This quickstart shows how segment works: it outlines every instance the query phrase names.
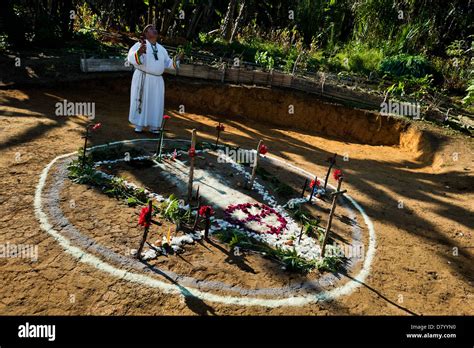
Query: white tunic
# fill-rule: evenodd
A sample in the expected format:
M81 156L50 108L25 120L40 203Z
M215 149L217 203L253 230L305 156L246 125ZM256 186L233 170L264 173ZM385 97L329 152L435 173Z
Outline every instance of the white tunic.
M138 50L141 44L138 42L131 47L128 54L127 61L136 68L133 74L131 88L131 95L129 117L129 121L136 126L155 128L160 128L163 120L164 102L164 96L165 90L163 78L161 76L166 68L174 68L179 67L179 60L175 63L169 56L165 48L157 43L156 47L158 51L158 60L155 59L151 43L146 39L146 53L139 55Z

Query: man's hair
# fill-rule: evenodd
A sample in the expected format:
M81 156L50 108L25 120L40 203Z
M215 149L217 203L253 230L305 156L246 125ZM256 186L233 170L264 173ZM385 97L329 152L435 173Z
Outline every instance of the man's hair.
M142 35L145 35L148 30L149 29L155 26L153 24L149 24L145 26L142 32Z

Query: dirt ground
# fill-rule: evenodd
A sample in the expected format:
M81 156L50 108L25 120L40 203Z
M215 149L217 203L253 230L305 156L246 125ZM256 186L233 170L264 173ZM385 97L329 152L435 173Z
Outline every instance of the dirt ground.
M39 253L37 262L19 258L0 258L0 314L131 315L191 315L195 314L240 315L260 314L283 315L386 315L474 314L473 267L474 183L472 172L474 155L472 139L429 125L396 127L399 146L378 146L363 144L361 136L357 142L311 129L299 130L269 123L270 117L256 121L239 111L226 115L188 113L194 108L189 106L183 114L176 112L181 96L169 95L170 135L189 139L191 129L196 128L202 139L214 140L216 122L222 122L227 126L221 141L253 149L258 138L264 139L271 153L311 172L325 173L325 160L335 152L347 158L342 164L347 177L345 185L351 195L360 203L374 223L377 240L377 247L370 273L365 282L352 293L332 301L299 307L268 308L256 306L232 306L162 293L158 290L113 277L81 262L64 252L53 238L41 230L33 210L34 193L41 171L55 156L77 150L82 144L81 135L86 121L84 117L55 117L55 103L62 100L95 102L97 118L104 125L92 140L93 144L148 136L135 134L127 121L129 97L126 88L112 91L93 85L85 88L65 88L0 90L0 176L0 244L38 244ZM88 226L95 236L99 229L113 229L112 221L103 220L98 226ZM91 192L84 188L84 199L77 203L87 208ZM87 225L90 212L82 211L75 217ZM214 91L208 91L205 99L212 100ZM170 94L180 86L170 85ZM332 105L333 113L344 112ZM136 227L135 223L129 223L130 230Z

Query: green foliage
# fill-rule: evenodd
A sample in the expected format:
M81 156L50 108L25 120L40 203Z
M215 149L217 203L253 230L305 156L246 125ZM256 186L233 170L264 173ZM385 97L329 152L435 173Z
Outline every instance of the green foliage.
M327 256L324 258L316 262L315 267L319 269L321 271L325 271L334 273L341 269L342 264L343 266L343 261L341 257L337 256Z
M320 229L319 225L321 221L319 217L314 218L307 212L303 211L302 206L298 206L291 212L296 221L303 225L303 232L310 237L317 237L321 243L321 239L324 235L320 233Z
M168 199L162 202L160 208L162 217L174 223L178 223L182 222L189 223L191 220L191 211L183 208L180 205L180 200L176 198L176 196L172 194Z
M228 243L230 248L232 249L236 247L243 248L251 250L260 251L264 251L268 249L265 245L252 238L248 236L243 232L236 229L230 229L218 231L214 234L218 239L225 243Z
M463 98L462 103L468 105L473 105L474 103L474 80L472 80L471 79L470 84L466 91L467 93L467 95Z
M95 162L109 160L114 160L124 158L128 155L130 158L142 156L148 154L142 149L130 146L127 146L123 144L119 144L115 146L108 146L100 148L97 148L90 152L91 161Z
M126 186L123 179L114 177L110 179L103 176L93 167L94 160L93 162L91 155L87 155L86 158L85 165L82 167L82 148L79 152L79 157L71 162L68 166L68 176L74 183L91 185L100 188L106 195L119 199L125 199L129 205L133 206L138 205L144 205L147 201L147 197L143 188L134 188Z
M238 247L244 249L251 250L263 253L268 257L276 260L284 265L286 269L303 273L307 273L316 268L322 271L337 272L343 264L343 258L338 250L331 250L335 248L328 244L329 255L323 259L318 261L314 260L308 260L298 255L295 249L272 248L265 244L250 237L240 230L234 229L229 229L227 230L221 230L214 233L215 236L224 243L228 243L231 249Z
M431 75L426 75L421 78L407 77L409 78L399 78L397 83L392 84L389 88L387 88L386 92L392 95L403 97L408 96L412 98L419 99L430 93L434 90L432 86L433 80Z
M272 70L275 64L275 61L273 57L269 55L268 51L262 52L258 51L255 55L255 62L261 66L268 70Z
M389 74L396 77L409 77L422 78L429 74L433 72L433 70L425 56L404 54L400 54L398 55L392 56L384 58L380 64L379 68L382 73Z
M377 72L383 57L383 54L381 50L376 48L370 48L361 44L355 43L347 45L336 54L328 59L328 64L332 71L349 71L357 74L369 76L372 73Z
M105 183L105 181L99 173L95 169L90 166L86 165L82 169L82 160L78 159L72 162L68 167L69 172L68 176L73 182L81 184L87 184L100 185Z
M278 248L274 251L273 255L283 263L288 270L292 270L301 272L306 273L310 271L316 267L316 263L312 261L307 260L298 255L295 249L286 249Z

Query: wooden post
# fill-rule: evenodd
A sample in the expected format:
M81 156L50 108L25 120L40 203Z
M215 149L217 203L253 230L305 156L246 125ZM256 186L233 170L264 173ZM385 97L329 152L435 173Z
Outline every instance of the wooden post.
M324 256L326 245L330 231L331 226L333 217L335 211L336 205L337 200L339 195L343 194L344 193L348 191L346 190L340 191L341 183L342 185L343 178L341 177L338 182L337 190L332 194L333 198L330 212L328 222L326 227L321 249L321 256L324 257Z
M81 164L81 169L84 169L86 158L86 152L87 144L89 136L89 126L90 125L86 126L86 133L84 137L85 139L83 151L82 163Z
M200 198L199 194L200 186L198 185L195 198L196 201L199 201L199 196Z
M195 156L190 156L190 167L188 185L188 190L187 195L188 203L190 203L192 198L193 184L194 170ZM196 143L196 129L193 129L192 131L191 148L195 149Z
M162 150L163 146L164 135L166 122L166 118L163 118L162 122L162 126L161 126L159 138L156 154L158 161L161 161Z
M206 211L205 216L206 220L205 229L204 237L207 241L208 240L210 225L210 209L209 207Z
M141 254L148 235L149 227L145 227L144 233L137 252L137 257L140 261L141 259ZM147 213L146 219L147 223L150 223L151 222L152 212L153 207L152 206L152 200L149 200L148 204L149 210L148 215Z
M201 205L201 200L202 199L198 198L198 202L196 218L194 223L192 232L194 233L197 227L199 220L199 212Z
M248 188L251 189L252 189L254 180L255 180L256 174L256 170L258 165L259 155L260 148L263 142L261 139L258 144L256 152L257 152L256 155L253 168L252 169L252 173L251 178L248 184Z
M302 237L302 236L304 228L304 222L303 225L302 225L298 241L298 243L299 245Z
M332 158L330 158L330 165L327 172L325 179L324 186L324 190L326 190L328 180L330 173L332 169L332 168L336 162L337 153L336 152Z
M215 146L216 148L217 149L220 136L221 128L221 123L220 121L217 127L217 134Z
M317 180L317 176L315 176L313 188L312 186L309 200L309 203L311 203L313 195L314 195L315 188Z
M158 146L157 150L156 155L158 159L158 161L161 161L162 148L163 144L164 129L162 128L160 131L160 135L158 141Z
M306 178L304 183L302 192L301 194L301 198L303 198L305 193L308 181L308 179Z

